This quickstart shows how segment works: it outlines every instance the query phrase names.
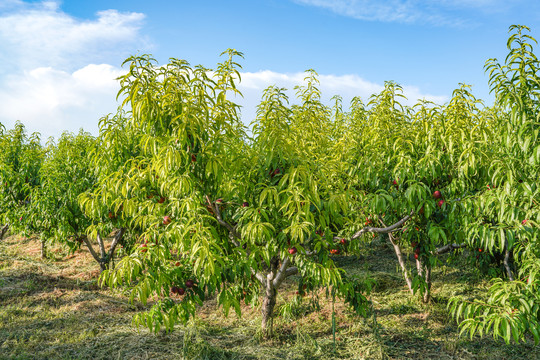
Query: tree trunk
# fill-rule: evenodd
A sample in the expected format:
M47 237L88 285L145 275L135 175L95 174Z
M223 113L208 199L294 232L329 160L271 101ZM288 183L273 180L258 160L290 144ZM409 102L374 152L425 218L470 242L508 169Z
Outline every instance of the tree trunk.
M108 268L108 262L107 262L102 259L99 263L100 267L100 271L102 272Z
M105 245L103 239L98 231L97 238L98 245L99 247L100 255L97 254L87 237L88 236L83 236L82 239L86 245L91 254L98 263L100 267L101 272L109 268L109 265L114 256L115 249L117 245L122 239L125 232L125 228L121 228L117 233L112 241L111 246L108 252L105 251Z
M41 239L41 258L44 259L46 258L46 241L43 239Z
M423 296L423 301L424 303L428 303L430 300L431 279L431 266L428 264L426 264L425 267L425 275L426 289Z
M409 289L410 293L412 294L414 293L412 287L412 282L408 274L408 271L400 248L397 242L394 241L394 236L390 233L388 234L389 238L389 239L393 246L400 266L403 272L405 280Z
M431 278L431 267L429 263L430 262L426 263L420 258L416 260L416 264L418 275L424 279L426 287L424 293L422 297L422 301L427 304L430 300Z
M277 292L273 285L272 285L270 281L266 288L266 292L263 300L262 309L262 332L265 337L271 337L273 329L273 313L276 302Z
M6 224L5 226L0 229L0 240L2 240L4 236L7 232L9 228L9 224Z

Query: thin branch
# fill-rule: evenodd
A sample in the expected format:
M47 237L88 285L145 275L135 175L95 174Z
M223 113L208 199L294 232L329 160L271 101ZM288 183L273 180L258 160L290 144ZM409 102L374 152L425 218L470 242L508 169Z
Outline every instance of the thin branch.
M423 269L421 261L419 259L415 259L417 270L418 276L422 277L423 275Z
M514 281L514 277L509 264L510 252L508 244L508 242L505 238L505 250L504 265L507 272L508 277L510 281Z
M431 279L431 265L430 267L428 263L425 267L425 273L426 291L423 297L423 302L426 303L430 300Z
M442 254L461 248L466 247L466 244L464 243L459 244L453 243L452 244L448 244L439 248L435 249L432 253L435 255L439 255Z
M390 233L394 231L398 231L401 226L407 221L408 221L413 214L414 214L414 210L412 210L410 214L406 216L405 217L394 224L387 227L382 228L370 227L369 226L362 229L356 233L352 236L351 240L358 238L365 233L371 232L372 233Z
M109 250L109 256L111 259L114 254L115 249L118 243L122 238L125 232L125 228L121 228L117 234L115 236L111 244L111 246Z
M236 231L235 227L234 227L222 219L221 212L218 204L215 204L211 202L210 198L206 194L206 198L209 205L212 209L214 213L219 224L227 228L230 233L234 238L230 239L236 247L241 246L239 245L241 244L233 239L236 238L240 241L242 239L241 235Z
M415 294L414 293L412 286L412 282L408 274L408 271L405 262L403 258L403 255L399 246L395 240L395 238L392 233L388 233L389 237L389 239L394 248L394 250L398 259L398 262L403 272L405 280L411 294ZM387 227L381 219L378 219L385 228Z
M97 240L100 250L101 255L101 259L104 259L106 255L103 239L102 239L99 230L97 233Z
M265 285L266 281L266 280L263 274L259 272L255 272L255 270L251 269L252 274L260 281L263 286Z
M5 234L8 230L9 228L9 224L6 224L0 231L0 240L2 240Z
M100 259L99 257L93 248L87 236L83 236L83 238L82 238L85 243L91 254L98 263L100 263Z
M279 286L284 279L286 274L286 270L290 262L290 260L287 256L282 262L282 263L278 271L276 276L273 281L274 288L275 287L279 287Z
M270 264L271 267L269 272L266 277L268 282L267 287L269 287L273 286L273 281L277 275L277 271L279 262L279 258L275 257L271 259Z
M290 276L298 274L298 268L296 267L291 267L287 269L285 273L285 278L289 277Z

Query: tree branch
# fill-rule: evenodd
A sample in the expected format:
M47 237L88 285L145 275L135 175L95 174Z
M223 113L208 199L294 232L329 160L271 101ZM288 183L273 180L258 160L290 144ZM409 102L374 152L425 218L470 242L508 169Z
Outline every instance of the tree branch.
M260 281L263 286L265 285L266 281L264 275L259 272L255 272L252 268L251 270L252 274Z
M291 267L287 269L285 273L285 278L289 277L290 276L298 274L298 268L296 267Z
M125 228L120 228L119 232L116 234L111 244L111 246L109 250L109 256L111 259L114 254L115 249L118 243L122 238L125 232Z
M102 239L99 230L97 233L97 240L100 250L101 258L104 259L106 255L103 239ZM100 262L101 264L101 261Z
M274 287L278 287L285 278L287 266L289 265L290 261L290 260L287 256L282 262L282 263L273 281L273 283Z
M407 268L400 248L396 241L392 233L388 233L389 237L389 239L394 248L398 261L399 264L403 272L404 276L406 282L410 292L411 292L412 295L414 292L412 286L412 282L409 276ZM378 219L385 228L387 227L381 219Z
M412 215L414 214L414 210L412 210L410 214L406 216L405 217L394 224L387 227L382 228L370 227L365 227L356 233L351 237L351 240L358 238L365 233L369 232L374 233L391 233L391 232L399 230L399 229L405 222L409 220Z
M221 212L218 204L212 203L208 196L206 194L206 198L209 205L213 211L219 224L225 227L231 233L234 238L231 239L231 240L236 247L240 246L239 242L238 242L233 239L236 238L240 241L242 239L240 234L236 231L235 227L234 227L222 219Z
M1 229L0 230L0 240L2 240L6 232L7 232L9 228L9 224L7 224Z
M91 254L98 263L100 263L100 259L99 257L93 248L87 236L83 236L83 238L82 238L85 243Z
M509 264L510 252L507 239L505 239L505 250L504 265L507 272L508 277L510 281L514 281L514 277Z
M432 253L435 255L439 255L442 254L461 248L466 247L466 244L464 243L459 244L453 243L452 244L448 244L439 248L435 249Z
M423 267L419 257L418 259L415 259L417 270L418 275L421 277L423 277Z

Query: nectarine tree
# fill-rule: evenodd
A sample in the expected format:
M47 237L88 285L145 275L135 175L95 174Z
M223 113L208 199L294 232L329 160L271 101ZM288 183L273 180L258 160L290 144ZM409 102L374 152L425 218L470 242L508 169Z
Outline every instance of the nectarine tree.
M38 174L44 157L44 153L40 141L40 137L38 133L28 135L23 124L17 121L13 129L0 132L0 177L0 227L0 240L11 227L14 233L21 232L27 232L32 230L27 225L28 206L32 200L31 195L32 189L40 183Z
M81 244L86 240L86 231L91 222L83 213L78 203L78 196L83 192L93 188L96 178L88 160L88 155L94 148L94 138L89 134L82 131L75 135L65 131L55 143L53 139L49 141L45 150L46 156L42 166L39 171L40 184L32 189L31 196L33 200L29 205L27 223L31 226L32 232L39 235L43 245L48 241L52 241L64 244L72 251L79 249Z
M462 332L467 332L471 335L492 332L494 337L502 337L507 343L514 339L515 343L526 339L526 335L532 336L537 345L540 341L540 233L538 225L540 221L540 211L538 181L540 177L540 156L538 112L540 104L538 71L540 64L533 52L533 44L537 41L526 33L530 29L524 26L516 25L510 27L511 34L507 44L509 52L503 64L492 58L486 64L486 70L489 74L491 91L496 95L496 107L491 114L497 136L492 139L493 157L489 163L489 181L484 189L467 200L463 206L463 227L470 242L474 241L488 252L504 254L505 276L494 278L487 298L470 300L459 297L453 298L449 304L451 313L461 322Z
M227 313L231 307L240 315L240 301L256 302L262 292L262 331L270 335L277 293L284 280L297 274L313 287L332 286L360 312L365 311L367 302L361 290L365 288L362 282L347 281L328 254L334 243L332 234L347 214L346 193L321 180L333 178L324 163L333 156L328 147L332 126L327 108L320 103L314 71L307 74L307 86L297 89L302 105L290 107L282 89L271 87L265 91L253 127L253 137L248 136L238 117L238 106L229 100L229 96L237 94L236 83L240 77L235 59L241 53L231 50L225 53L229 58L212 71L201 66L191 67L184 61L173 59L165 66L157 67L149 56L128 58L130 70L121 80L124 107L130 109L123 121L104 125L100 137L110 139L100 152L96 152L96 162L127 152L129 159L106 170L97 191L81 196L81 202L88 214L101 212L107 208L121 209L127 230L139 233L143 243L134 253L121 259L116 268L103 271L102 280L111 286L128 286L132 297L144 301L153 296L157 302L148 312L137 315L134 322L156 331L162 328L171 329L177 321L185 322L208 295L217 293L217 301ZM129 139L121 140L128 133Z

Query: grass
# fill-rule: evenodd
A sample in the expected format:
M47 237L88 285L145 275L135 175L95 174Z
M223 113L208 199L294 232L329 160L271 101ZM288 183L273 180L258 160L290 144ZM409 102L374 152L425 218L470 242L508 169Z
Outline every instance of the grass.
M132 315L145 309L139 304L131 304L123 297L97 285L98 266L85 249L67 257L60 247L50 248L51 259L41 260L38 241L14 236L0 242L0 359L281 359L540 359L540 347L535 347L531 342L507 345L490 337L459 338L457 326L447 315L446 300L457 293L472 296L484 292L488 283L476 272L464 272L464 266L444 264L433 273L433 302L426 306L408 294L393 254L386 244L375 242L368 248L364 257L337 257L336 262L350 273L372 276L378 282L371 296L375 318L364 319L355 316L338 300L335 304L337 333L335 350L332 335L332 305L321 290L317 295L317 301L311 304L309 296L298 302L294 283L289 281L279 294L276 312L280 314L274 321L275 337L266 341L259 337L260 309L244 306L242 319L233 314L225 317L214 301L206 302L195 319L186 326L177 326L174 332L154 335L143 329L138 330L131 325Z

